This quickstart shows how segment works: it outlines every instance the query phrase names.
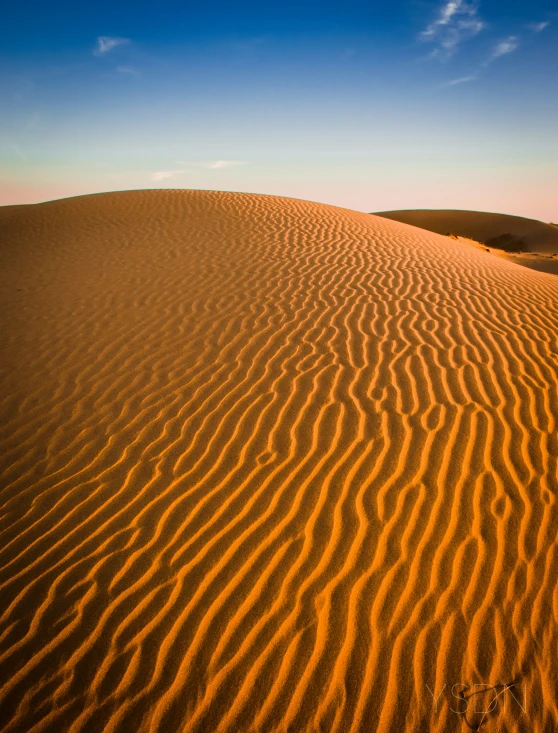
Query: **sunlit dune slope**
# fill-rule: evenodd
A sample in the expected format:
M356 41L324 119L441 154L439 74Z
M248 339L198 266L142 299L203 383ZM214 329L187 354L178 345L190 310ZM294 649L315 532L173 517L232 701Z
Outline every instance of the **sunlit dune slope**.
M300 201L244 194L189 191L112 193L0 210L2 394L0 521L0 730L5 731L193 731L200 733L465 731L482 722L482 730L549 732L558 729L558 514L558 278L520 267L453 240L370 215ZM457 684L509 685L485 719L450 691ZM481 711L495 691L475 697Z
M459 210L402 210L399 211L380 212L376 215L388 218L442 234L450 233L469 238L497 248L545 253L558 253L558 228L540 221L526 218L494 213Z

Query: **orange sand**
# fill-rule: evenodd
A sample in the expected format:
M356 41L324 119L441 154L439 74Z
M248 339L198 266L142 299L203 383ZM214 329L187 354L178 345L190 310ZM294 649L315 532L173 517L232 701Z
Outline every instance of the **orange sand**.
M0 729L6 731L81 731L235 733L464 732L482 722L481 730L546 733L558 729L558 277L520 267L448 238L386 219L302 201L232 193L159 191L107 194L0 210L2 259L2 403L0 519ZM468 697L478 683L516 686ZM499 691L495 709L483 718L481 711Z
M459 210L425 210L378 211L377 215L442 234L450 234L482 244L490 253L536 270L558 274L558 228L554 225L531 219L520 217L494 213Z
M386 212L378 212L377 215L433 231L442 234L451 233L476 240L494 247L506 248L505 238L499 244L497 239L510 235L521 240L520 249L540 253L556 253L558 249L558 230L556 226L536 220L503 214L462 210L406 210ZM490 240L497 240L493 245Z

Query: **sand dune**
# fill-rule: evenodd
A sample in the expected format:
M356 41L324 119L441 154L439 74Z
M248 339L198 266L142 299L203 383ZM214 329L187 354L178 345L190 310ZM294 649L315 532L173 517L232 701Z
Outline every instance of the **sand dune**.
M450 233L482 243L495 250L506 251L510 260L534 269L558 274L558 227L536 220L521 217L492 213L461 210L403 210L399 211L378 212L377 215L442 234Z
M403 210L401 211L379 212L376 215L420 227L441 234L451 233L470 238L488 245L505 249L508 244L514 245L513 240L521 240L522 250L553 253L558 251L558 227L536 220L515 216L494 213L459 210Z
M4 731L384 732L485 730L550 732L558 729L558 511L558 279L493 257L455 241L386 219L297 200L234 193L161 191L106 194L0 210L2 261L2 403L0 519L0 728ZM474 684L509 685L470 698ZM481 711L500 692L495 709L483 718Z

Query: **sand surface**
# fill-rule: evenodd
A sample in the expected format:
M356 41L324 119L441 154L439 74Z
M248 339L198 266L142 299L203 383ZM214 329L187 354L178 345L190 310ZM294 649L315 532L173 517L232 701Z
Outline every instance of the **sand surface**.
M524 249L538 252L558 252L558 227L537 220L503 214L462 210L400 210L402 211L379 212L377 215L423 228L442 234L452 233L457 235L471 238L489 245L491 240L509 234L524 240ZM505 248L505 239L501 246Z
M517 266L462 243L387 219L297 200L231 193L161 191L106 194L0 210L2 398L0 518L0 725L1 731L144 731L214 733L447 732L471 730L548 733L558 730L558 277ZM515 685L471 697L475 685ZM500 693L492 713L474 715Z
M527 218L494 213L459 210L402 210L400 211L378 212L377 215L442 234L451 234L471 239L488 246L492 254L503 256L518 264L542 271L558 274L558 226Z

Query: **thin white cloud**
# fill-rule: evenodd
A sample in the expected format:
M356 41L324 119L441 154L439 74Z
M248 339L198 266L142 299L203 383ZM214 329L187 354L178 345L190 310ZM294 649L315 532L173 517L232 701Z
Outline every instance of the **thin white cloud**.
M545 29L550 24L548 20L544 22L534 23L529 24L527 27L532 31L536 33L538 33Z
M228 167L241 165L245 165L245 162L241 161L225 160L214 161L210 162L205 165L206 168L215 169L225 168Z
M202 162L176 161L180 164L185 164L185 165L208 169L220 169L235 166L245 165L248 164L244 161L226 160L218 160L216 161Z
M94 52L95 55L103 55L108 53L115 48L130 43L130 39L120 37L102 36L97 37L97 45Z
M437 17L419 35L420 40L434 43L438 46L431 55L439 57L449 57L456 49L462 41L475 36L485 28L486 24L479 15L477 4L469 3L464 0L448 0L439 10Z
M468 75L470 76L465 76L454 79L442 84L442 87L450 87L465 83L471 82L477 80L479 76L473 75Z
M215 170L240 165L246 165L246 162L242 161L224 160L218 160L214 161L202 162L180 161L176 161L176 164L189 166L186 168L174 169L161 171L157 171L151 174L151 181L162 181L189 172L194 172L192 168L199 168Z
M160 171L154 172L151 176L151 181L161 181L170 178L188 171L185 169L176 169L174 170Z
M116 70L120 73L125 74L137 76L140 76L140 73L135 68L128 66L118 66Z
M518 38L515 36L508 36L507 38L497 43L492 52L490 56L484 64L487 65L496 59L504 55L511 53L517 49L519 44Z
M432 22L430 24L420 35L425 38L434 37L442 27L446 26L450 23L452 18L458 11L460 4L460 0L451 0L440 9L438 18Z
M15 156L22 160L27 160L27 157L19 145L12 141L7 140L0 145L0 148L6 148L10 153L15 154Z

